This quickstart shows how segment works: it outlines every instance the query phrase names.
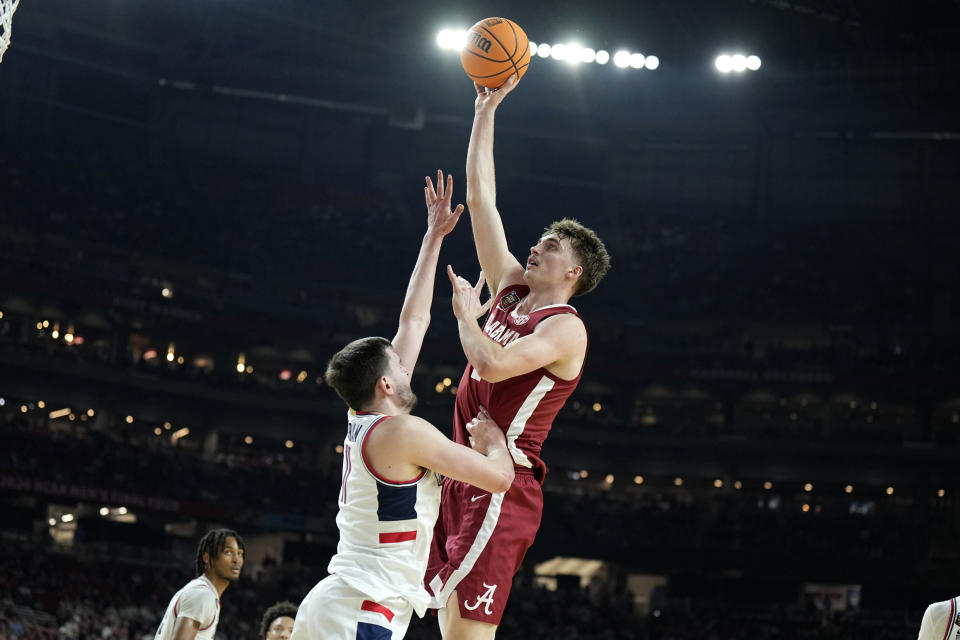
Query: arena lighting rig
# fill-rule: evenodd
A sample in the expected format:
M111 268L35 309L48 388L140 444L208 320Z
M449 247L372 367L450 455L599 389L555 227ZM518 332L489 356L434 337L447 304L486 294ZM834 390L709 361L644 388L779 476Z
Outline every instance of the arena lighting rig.
M612 54L606 50L587 47L575 42L549 44L530 41L530 54L544 59L551 59L573 65L594 63L602 66L612 62L616 67L625 68L655 70L659 68L660 62L658 56L621 49ZM721 74L737 74L749 71L758 71L763 64L759 55L739 53L721 53L714 60L714 68ZM459 51L466 41L468 31L464 29L443 29L437 34L436 42L441 49Z
M611 55L608 51L584 46L576 42L549 44L530 41L530 55L546 59L551 59L573 65L595 63L601 65L605 65L612 61L615 66L625 68L656 70L661 62L656 55L620 50ZM443 29L437 34L436 41L439 47L446 50L459 51L466 41L467 29Z

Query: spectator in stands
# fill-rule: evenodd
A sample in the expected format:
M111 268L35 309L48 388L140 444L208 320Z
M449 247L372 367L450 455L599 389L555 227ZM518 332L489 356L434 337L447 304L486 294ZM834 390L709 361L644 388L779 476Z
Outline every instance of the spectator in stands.
M261 620L259 636L260 640L288 640L292 632L298 607L289 601L283 601L276 603L267 609Z

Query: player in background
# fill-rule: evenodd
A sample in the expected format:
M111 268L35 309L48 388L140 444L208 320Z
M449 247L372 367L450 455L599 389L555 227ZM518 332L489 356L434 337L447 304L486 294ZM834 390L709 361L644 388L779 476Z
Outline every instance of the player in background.
M267 609L262 617L260 626L259 635L260 640L289 640L292 633L294 623L298 609L296 605L288 601L284 601L276 603Z
M220 598L227 587L239 578L244 562L244 542L236 532L228 529L214 529L205 534L198 546L196 558L197 577L189 582L171 598L154 640L213 640L219 620L220 608Z
M497 209L493 148L495 110L517 83L512 77L501 89L492 90L476 85L475 115L467 156L467 199L477 253L482 270L480 281L474 286L447 268L454 291L453 303L461 343L468 362L458 388L454 421L454 440L463 443L469 438L466 426L480 406L486 407L495 423L503 427L516 471L514 483L506 493L488 492L448 477L444 482L442 501L425 582L434 597L430 606L439 610L441 633L446 640L493 638L501 619L514 576L540 525L543 501L541 487L547 469L539 455L556 414L579 382L589 342L583 321L568 301L595 288L610 266L608 252L594 232L573 220L563 219L548 226L522 265L509 251L502 221ZM485 277L493 296L486 304L479 303ZM476 319L490 309L482 329Z
M480 409L467 426L473 448L452 442L427 421L409 414L417 401L409 383L429 321L438 257L443 237L453 229L464 207L450 211L453 183L439 172L437 188L428 177L425 193L429 223L407 290L396 335L391 341L375 336L353 341L332 357L324 377L348 405L342 481L337 520L340 536L337 550L328 567L330 575L312 589L299 607L291 639L349 640L375 638L402 639L413 611L422 616L430 599L422 583L440 499L440 473L495 492L507 490L513 479L513 465L502 431Z
M956 640L960 635L960 597L955 597L949 600L933 603L928 606L923 616L917 640Z

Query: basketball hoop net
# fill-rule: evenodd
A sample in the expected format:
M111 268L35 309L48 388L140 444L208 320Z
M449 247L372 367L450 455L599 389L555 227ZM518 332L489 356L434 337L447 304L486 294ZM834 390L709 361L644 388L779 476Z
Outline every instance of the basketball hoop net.
M20 0L0 0L0 61L2 63L3 55L10 43L12 27L12 21L13 15L17 8Z

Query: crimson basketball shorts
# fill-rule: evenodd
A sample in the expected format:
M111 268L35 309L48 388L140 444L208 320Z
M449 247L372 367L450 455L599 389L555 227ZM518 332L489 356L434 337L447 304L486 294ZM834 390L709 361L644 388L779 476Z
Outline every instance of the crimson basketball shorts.
M406 632L413 611L412 606L401 598L393 598L388 601L374 602L366 598L363 593L349 585L337 575L331 575L320 582L310 591L299 606L290 640L401 640Z
M440 511L434 531L430 557L424 581L433 598L430 608L442 609L453 591L457 591L461 617L499 625L515 575L540 526L543 503L542 488L529 469L517 468L513 484L506 493L492 494L469 484L444 478Z

